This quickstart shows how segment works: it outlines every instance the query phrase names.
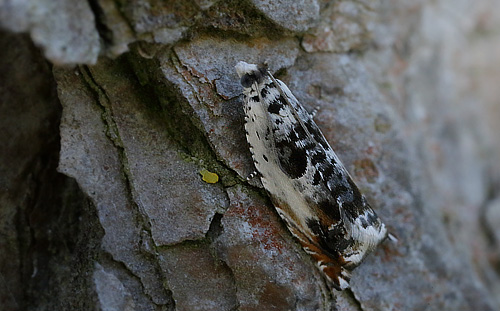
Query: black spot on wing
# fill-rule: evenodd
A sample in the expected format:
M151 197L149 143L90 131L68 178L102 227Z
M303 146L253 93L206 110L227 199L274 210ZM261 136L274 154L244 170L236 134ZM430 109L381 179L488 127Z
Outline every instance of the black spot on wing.
M328 149L332 148L330 146L324 137L319 128L314 122L312 119L305 121L305 125L309 132L316 142L320 144L324 149Z
M322 249L332 258L336 258L343 254L346 248L347 248L355 244L353 238L346 239L346 230L342 222L335 224L332 229L328 229L329 226L322 224L317 220L313 219L309 219L305 222L309 228L319 239L319 243Z
M316 235L321 236L319 235L323 236L323 231L321 226L318 220L312 219L313 218L309 218L306 220L306 224L312 232Z
M269 162L269 161L266 155L263 155L263 159L267 162Z
M265 138L264 136L265 140L270 140L271 136L271 131L269 127L267 127L266 129Z
M335 200L331 200L327 199L317 203L317 204L321 211L325 213L329 218L336 221L340 221L341 216L340 215L339 207L336 202Z
M283 109L285 107L289 106L290 109L294 109L293 107L288 104L288 103L282 95L278 95L280 96L274 100L273 101L270 105L268 110L270 113L279 114L279 110Z
M323 165L318 166L319 170L321 171L323 175L323 180L324 178L325 182L332 181L336 181L334 180L335 172L335 167L333 163L325 162L324 161Z
M329 249L335 250L341 254L349 247L353 246L355 243L353 238L346 239L346 231L343 224L337 224L332 229L328 230L327 237L325 243Z
M318 150L317 148L316 153L313 154L311 158L311 164L315 166L319 164L322 164L326 162L326 155L324 151L325 150Z
M258 102L259 102L259 97L258 96L254 96L250 98L253 100L251 101Z
M321 174L317 169L313 177L313 181L312 184L315 185L315 186L320 184L322 178Z
M305 142L306 145L305 148L308 149L314 148L315 144L308 139L308 137L305 131L300 124L297 123L293 128L293 129L288 136L290 141L295 142L293 143L300 141L298 140Z
M359 189L352 179L348 176L347 179L349 185L352 190L353 194L353 201L357 203L357 204L361 206L364 205L364 198L361 193Z
M343 201L342 204L342 208L344 212L344 214L349 221L354 222L355 220L359 215L357 206L350 200L346 201Z
M376 216L375 212L371 208L364 197L361 193L358 188L350 178L348 178L349 192L350 190L349 196L344 197L343 207L345 214L349 219L353 221L360 215L364 214L368 210Z
M283 108L283 103L276 100L269 104L268 108L268 112L272 114L279 114L281 109Z
M300 143L303 147L303 148L307 150L308 156L310 158L310 162L311 162L311 158L317 153L318 149L318 147L316 143L307 137L305 140L300 141Z
M341 200L343 204L343 208L345 203L351 202L350 197L349 199L350 193L350 189L343 184L341 183L337 183L332 187L331 192L332 196L335 200L339 199Z
M327 236L327 228L321 225L321 224L318 220L310 218L306 220L306 224L314 235L318 237L317 239L319 243L321 248L329 258L338 258L339 254L335 249L330 249L327 244L326 242Z
M275 88L275 86L273 82L271 80L271 82L264 84L263 88L268 90L272 88Z
M307 168L307 155L306 150L297 146L296 144L292 143L288 140L287 139L276 141L275 146L277 150L280 165L285 174L287 174L290 178L295 179L302 177L305 173Z
M266 98L270 93L268 89L268 87L263 87L261 91L261 96L262 98Z

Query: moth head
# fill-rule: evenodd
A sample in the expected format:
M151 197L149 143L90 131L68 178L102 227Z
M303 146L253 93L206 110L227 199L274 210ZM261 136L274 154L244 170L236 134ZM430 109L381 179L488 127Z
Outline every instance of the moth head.
M254 64L249 64L240 60L235 67L237 73L240 78L240 82L244 88L250 88L256 81L259 85L261 83L267 72L267 64L260 65L258 66Z

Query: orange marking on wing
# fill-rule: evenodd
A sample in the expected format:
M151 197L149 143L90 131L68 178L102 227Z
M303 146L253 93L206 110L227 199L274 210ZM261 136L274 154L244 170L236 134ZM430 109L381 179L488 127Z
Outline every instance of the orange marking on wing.
M326 276L329 281L333 283L335 287L340 288L340 282L339 277L341 276L342 268L346 263L340 255L336 256L336 258L329 255L319 246L318 237L314 236L308 236L298 228L295 228L291 226L287 226L291 232L298 240L301 245L304 249L317 263L318 267Z
M332 284L338 289L340 289L340 279L343 269L351 270L345 267L346 263L343 257L338 254L330 254L324 250L320 245L318 236L308 234L309 230L306 228L302 228L298 227L301 222L299 220L297 216L293 213L293 209L287 204L274 199L273 202L274 206L279 210L281 210L287 216L283 218L286 223L289 230L295 237L304 249L317 263L318 267ZM318 209L318 217L329 223L333 221L331 218Z
M341 274L342 267L345 263L342 257L338 256L337 258L333 258L325 253L321 248L314 243L302 243L302 246L309 249L311 257L316 261L317 261L319 266L324 273L330 281L339 286L340 284L339 278Z

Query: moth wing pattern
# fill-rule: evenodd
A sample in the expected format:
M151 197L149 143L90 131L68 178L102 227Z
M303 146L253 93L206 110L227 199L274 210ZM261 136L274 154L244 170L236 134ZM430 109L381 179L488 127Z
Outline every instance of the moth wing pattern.
M348 288L352 270L387 237L387 230L366 200L312 118L282 81L276 79L263 67L243 62L239 62L235 67L244 88L245 131L255 165L264 187L269 194L274 206L292 234L297 238L306 252L311 255L332 285L339 291Z

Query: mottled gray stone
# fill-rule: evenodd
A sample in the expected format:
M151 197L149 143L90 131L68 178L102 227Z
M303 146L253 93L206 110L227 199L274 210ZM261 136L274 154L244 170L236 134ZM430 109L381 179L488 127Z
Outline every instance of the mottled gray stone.
M96 306L104 310L115 310L119 311L123 310L138 311L157 311L158 309L168 311L174 311L173 300L166 304L158 303L145 294L142 280L133 275L128 270L123 269L122 265L101 256L100 260L95 262L91 277L93 287L97 293Z
M442 303L444 308L453 308L457 301L463 300L458 309L493 309L491 297L487 297L484 281L477 277L482 275L476 271L489 271L486 266L488 251L485 247L483 226L480 221L482 207L491 199L489 192L498 186L493 185L491 176L498 175L498 154L483 151L491 149L492 136L498 145L498 133L488 123L489 115L495 111L488 109L488 99L475 88L471 78L472 72L478 72L468 64L471 59L469 52L470 45L491 40L482 37L481 25L491 18L486 17L491 9L492 2L474 5L468 1L444 1L435 6L426 6L423 2L417 22L407 21L405 28L400 28L396 20L389 24L389 33L398 34L393 40L400 46L396 54L388 55L393 65L388 67L390 82L388 92L397 92L401 101L398 107L405 121L407 139L411 146L408 157L412 164L412 185L418 185L418 196L420 207L426 214L421 218L437 220L442 224L434 228L439 234L429 230L422 248L426 265L435 272L451 280L451 286L459 288L458 294L444 294L447 299ZM435 289L453 291L442 287L441 281L435 283ZM457 15L471 15L471 19L456 19ZM484 61L476 55L476 64ZM398 14L400 21L406 16ZM473 23L472 16L479 19ZM491 157L496 158L494 166ZM456 276L462 275L465 280Z
M325 52L347 52L364 48L371 42L371 31L374 26L376 15L375 13L380 1L372 1L368 4L357 1L336 1L328 5L325 9L321 11L321 18L318 26L303 36L302 45L307 52L316 52L320 51Z
M274 0L276 1L268 0L250 0L254 5L258 9L271 20L281 26L289 30L297 32L302 32L307 30L315 25L319 19L320 7L317 0Z
M217 240L217 253L231 269L235 279L238 299L242 310L270 310L274 309L289 310L318 310L328 304L322 296L325 289L318 272L311 260L300 251L300 246L295 243L275 212L268 206L256 194L248 193L241 187L228 188L231 205L222 219L223 232Z
M95 287L98 294L99 302L101 310L106 311L135 310L137 309L131 294L124 285L113 273L105 271L103 267L99 264L96 264L93 276Z
M43 48L46 57L51 61L57 64L68 64L83 63L92 64L96 62L100 49L99 36L95 24L95 18L87 1L54 0L25 0L21 1L11 0L1 0L0 5L0 26L18 32L25 31L29 32L34 42Z
M165 248L159 251L159 262L166 276L167 282L172 293L172 296L175 301L176 310L183 311L216 311L235 310L239 306L236 297L236 290L230 270L221 262L214 257L208 243L201 243L199 244L186 244Z
M136 40L135 35L127 20L124 17L117 6L117 2L112 0L98 0L97 2L100 8L101 13L99 17L99 22L105 25L107 32L102 34L105 36L106 44L106 53L111 57L115 57L129 50L128 44Z
M194 6L191 2L182 0L163 1L159 0L139 0L137 1L120 1L120 8L122 12L131 25L138 37L144 40L165 44L173 43L181 38L184 32L188 27L192 26L199 16L200 11L211 6L211 3L207 1L200 1L200 7Z
M170 62L166 55L159 57L164 77L179 88L183 97L187 100L208 138L218 156L224 160L229 166L245 178L255 169L251 160L243 130L242 102L236 97L242 93L242 88L234 68L237 62L241 60L260 63L267 62L272 71L288 67L292 65L298 52L298 42L293 39L286 39L275 41L260 39L247 42L228 41L205 37L174 47L179 62ZM213 95L214 88L218 95L230 101L221 101L219 97Z
M199 173L200 167L183 159L173 140L169 137L161 114L157 113L152 106L154 101L149 108L143 102L150 100L151 96L132 83L131 77L117 65L104 61L100 66L95 66L91 70L95 80L104 91L108 100L104 103L116 129L117 141L123 148L123 154L134 201L147 218L153 240L157 246L174 244L187 240L203 239L216 212L222 212L227 205L226 196L219 184L209 184L202 181Z
M127 268L142 280L145 292L158 304L165 304L168 300L155 266L140 249L141 241L142 228L135 222L137 215L128 193L118 151L106 134L107 130L101 117L103 110L95 103L95 97L84 82L80 71L56 69L55 74L58 86L59 98L63 107L63 114L61 122L61 146L59 171L76 179L82 189L92 200L97 209L100 222L105 232L102 243L103 249L110 254L116 260L124 263Z

